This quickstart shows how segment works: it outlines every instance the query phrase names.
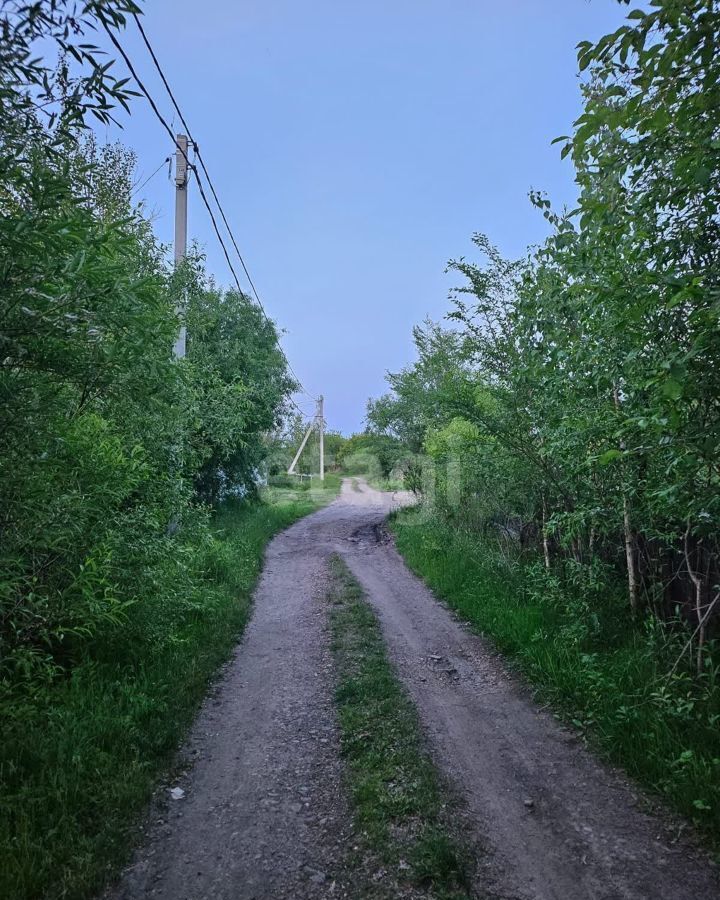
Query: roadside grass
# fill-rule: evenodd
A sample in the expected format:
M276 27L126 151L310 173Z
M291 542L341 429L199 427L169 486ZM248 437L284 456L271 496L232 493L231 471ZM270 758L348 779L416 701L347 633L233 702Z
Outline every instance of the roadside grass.
M675 809L692 820L707 835L716 851L720 844L720 674L714 665L699 683L685 670L668 679L667 674L686 635L663 636L649 624L633 628L615 600L610 597L590 615L605 617L601 627L579 639L555 605L536 591L527 590L525 567L509 565L474 536L435 519L425 520L419 510L403 510L392 517L391 524L398 548L410 567L476 630L490 637L498 649L514 660L537 689L540 697L584 733L589 743L647 787L663 796Z
M406 490L403 478L397 478L381 476L368 476L367 480L370 485L377 490L384 492L392 492Z
M323 504L335 498L339 492L343 477L334 473L326 473L324 481L320 480L318 476L305 477L282 475L271 477L269 484L263 490L264 499L272 503L301 502L306 499L315 504Z
M249 617L252 590L262 566L265 546L273 535L334 498L341 480L330 476L322 490L277 493L270 487L263 503L227 502L213 517L214 540L204 561L204 601L161 642L133 640L124 628L86 661L76 666L68 679L29 701L19 716L17 708L0 746L0 897L16 900L92 897L124 863L136 838L137 821L159 780L164 776L219 666L228 659Z
M361 589L339 557L331 559L332 577L330 622L338 681L336 699L338 704L342 752L347 762L349 783L356 823L369 848L389 870L385 895L394 896L391 882L412 884L426 896L448 900L469 897L468 854L448 829L447 812L438 777L424 745L415 708L400 684L386 656L380 626Z

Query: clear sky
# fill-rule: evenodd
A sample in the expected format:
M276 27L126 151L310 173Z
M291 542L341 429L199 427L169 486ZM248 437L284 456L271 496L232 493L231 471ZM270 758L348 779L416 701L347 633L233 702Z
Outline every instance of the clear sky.
M472 255L471 233L485 231L507 256L518 255L546 234L546 222L527 200L529 189L544 189L557 205L573 200L572 169L550 140L567 132L580 110L575 44L618 28L628 10L613 0L310 0L146 0L144 24L210 170L266 309L286 333L281 340L295 369L312 395L324 393L328 426L349 433L362 427L366 400L384 391L384 372L398 370L413 359L411 327L427 316L442 319L453 279L443 271L449 258ZM120 137L138 153L140 178L149 175L173 147L143 100L138 99ZM207 250L209 270L225 285L231 279L195 189L190 190L189 232ZM173 186L162 171L143 189L161 240L172 240ZM122 41L170 121L173 112L132 23ZM110 128L100 136L115 139L119 131Z

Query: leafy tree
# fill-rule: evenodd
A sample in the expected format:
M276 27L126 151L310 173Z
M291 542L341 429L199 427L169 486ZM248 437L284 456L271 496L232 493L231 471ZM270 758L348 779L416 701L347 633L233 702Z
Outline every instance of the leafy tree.
M579 65L586 73L584 109L562 151L574 163L579 193L577 209L557 213L542 194L531 195L553 229L547 241L519 262L506 262L482 234L474 238L486 262L453 261L449 267L466 281L454 296L453 329L416 328L417 364L388 379L392 393L369 405L369 419L374 429L400 436L412 449L424 448L436 466L434 504L439 512L497 533L501 521L523 541L532 536L548 570L568 559L578 566L592 566L597 559L626 576L629 606L636 617L647 607L666 619L682 612L696 639L698 668L702 670L707 629L720 598L718 446L720 442L718 303L719 299L720 127L720 13L712 1L655 0L648 11L633 10L622 28L596 42L579 44Z
M249 298L234 291L222 291L206 281L201 270L196 270L193 288L185 293L188 299L188 356L194 393L194 426L191 441L197 457L196 490L201 498L215 503L228 490L241 486L243 490L254 489L260 469L266 455L266 444L261 437L277 427L283 412L285 400L297 385L288 373L285 360L279 348L275 326L264 318L264 314Z
M4 4L0 46L0 402L0 690L10 698L40 690L88 653L102 652L103 640L121 627L139 643L170 640L178 623L197 612L204 554L211 543L203 501L214 501L225 492L251 493L265 452L264 434L277 424L294 383L279 352L275 328L245 296L219 290L207 277L197 254L174 272L141 209L132 201L135 156L120 145L99 148L83 126L88 114L108 121L114 103L125 104L131 94L85 37L98 24L120 25L135 4L112 0L79 6L62 0ZM178 296L185 296L190 334L188 359L174 361L171 348L180 323L174 307ZM45 62L48 47L61 50L57 68Z
M388 373L387 378L392 393L368 402L367 419L372 432L396 437L413 452L420 452L427 427L446 422L448 406L456 407L459 413L466 369L462 349L463 340L461 336L426 320L423 326L413 328L413 337L419 361L399 373Z

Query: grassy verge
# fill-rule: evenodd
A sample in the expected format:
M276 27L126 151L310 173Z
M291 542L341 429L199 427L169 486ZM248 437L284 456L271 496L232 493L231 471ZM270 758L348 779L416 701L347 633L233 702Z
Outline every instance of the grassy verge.
M687 672L678 671L671 679L666 676L685 636L670 637L647 622L645 628L629 627L628 616L611 597L588 599L588 588L564 585L564 608L553 595L557 583L548 578L528 588L531 578L526 567L508 565L478 539L437 520L424 520L417 510L405 510L391 522L398 548L412 569L422 576L433 590L481 632L490 636L502 651L515 660L546 702L582 730L595 747L648 787L664 796L678 811L692 819L708 835L716 848L720 843L720 691L717 686L718 672L713 666L699 683Z
M368 483L377 490L385 492L391 492L404 490L405 488L403 479L394 478L379 476L372 476L367 478Z
M228 657L248 619L252 589L261 568L265 545L274 534L335 497L340 479L329 478L323 490L279 492L269 488L265 502L251 505L229 503L216 514L213 525L214 538L203 560L205 585L196 608L157 641L128 638L132 622L99 654L75 667L69 679L28 703L0 744L0 896L10 898L82 898L92 896L126 858L135 836L133 828L158 779L170 763L219 665Z
M334 656L338 675L337 697L343 753L347 761L351 793L358 827L372 851L389 870L384 896L395 896L393 884L409 883L423 890L425 896L440 898L467 898L467 866L463 851L448 829L438 777L424 746L414 706L400 685L386 656L380 627L361 590L339 558L332 560L333 574L331 617Z

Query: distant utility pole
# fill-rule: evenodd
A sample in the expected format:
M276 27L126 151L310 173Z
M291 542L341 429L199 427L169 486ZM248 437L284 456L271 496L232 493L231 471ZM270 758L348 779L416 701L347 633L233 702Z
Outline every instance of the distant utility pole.
M175 232L174 253L175 265L177 266L185 259L187 244L187 197L188 175L188 136L181 134L176 134L176 154L175 177L176 190L175 199ZM186 325L182 323L174 347L174 357L179 358L184 358L186 354ZM180 301L177 305L178 314L183 318L185 313L184 304Z
M316 413L313 420L308 427L304 435L300 445L288 470L288 474L294 474L295 468L309 437L313 430L317 428L319 434L320 456L320 479L324 481L324 399L321 395L316 402Z
M321 481L324 480L325 475L324 462L324 397L320 395L317 401L317 412L316 416L319 433L320 463L320 477Z

